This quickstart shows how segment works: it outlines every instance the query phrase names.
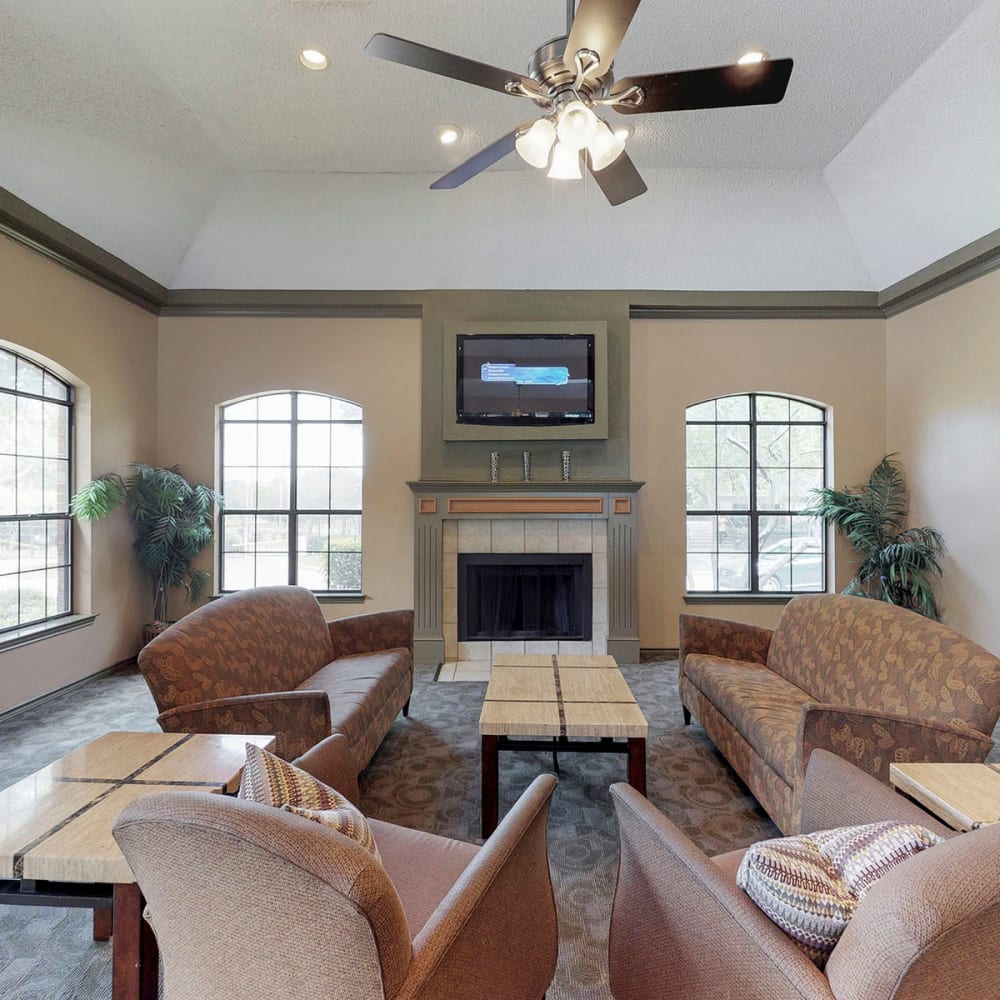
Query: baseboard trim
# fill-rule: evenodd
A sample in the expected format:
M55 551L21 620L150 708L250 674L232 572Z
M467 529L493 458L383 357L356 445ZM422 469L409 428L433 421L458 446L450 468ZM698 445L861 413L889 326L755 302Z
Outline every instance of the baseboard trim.
M137 664L136 656L132 656L93 673L0 713L0 724L33 708L38 707L55 698L70 692L97 679L119 673Z
M640 649L640 663L647 662L654 662L668 660L675 660L679 658L679 649L675 647L645 647Z

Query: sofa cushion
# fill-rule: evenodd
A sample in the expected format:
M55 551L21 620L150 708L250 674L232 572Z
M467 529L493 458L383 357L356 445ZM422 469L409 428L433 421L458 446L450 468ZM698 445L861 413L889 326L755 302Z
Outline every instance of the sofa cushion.
M746 891L751 900L808 955L818 967L823 968L853 915L860 900L882 875L913 855L940 842L940 837L919 826L888 821L758 842L746 850L736 874L737 884Z
M379 853L370 828L364 816L347 798L303 770L251 743L247 743L245 763L238 798L281 809L331 828L356 841L377 857Z
M685 658L684 673L728 721L762 759L790 785L795 785L798 772L798 729L804 703L811 700L806 693L760 664L726 659L705 654L690 654Z

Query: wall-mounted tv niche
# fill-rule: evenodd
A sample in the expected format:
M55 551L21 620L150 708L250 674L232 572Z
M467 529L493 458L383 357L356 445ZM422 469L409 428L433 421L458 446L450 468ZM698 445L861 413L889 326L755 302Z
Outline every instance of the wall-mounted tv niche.
M443 391L443 440L555 440L606 439L608 435L607 392L607 323L593 321L444 323L442 387Z

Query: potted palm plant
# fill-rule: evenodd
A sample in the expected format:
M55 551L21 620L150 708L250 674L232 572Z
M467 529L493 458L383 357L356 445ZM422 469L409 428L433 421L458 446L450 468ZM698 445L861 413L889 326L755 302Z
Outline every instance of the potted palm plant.
M71 499L71 512L88 521L99 521L124 503L135 534L133 548L151 583L153 619L144 632L148 638L165 628L168 621L168 595L171 588L183 587L188 603L195 603L202 595L211 578L209 572L191 567L193 559L213 541L213 506L222 504L222 496L203 484L191 484L183 477L178 466L163 469L133 462L131 474L124 478L117 473L107 473L86 484Z
M933 620L940 620L940 611L933 589L932 577L941 577L941 560L945 553L944 540L938 531L929 527L906 527L909 497L900 463L890 454L880 461L864 484L842 490L827 488L813 490L817 502L803 513L817 517L834 526L857 549L860 559L855 575L842 593L878 599L913 610Z

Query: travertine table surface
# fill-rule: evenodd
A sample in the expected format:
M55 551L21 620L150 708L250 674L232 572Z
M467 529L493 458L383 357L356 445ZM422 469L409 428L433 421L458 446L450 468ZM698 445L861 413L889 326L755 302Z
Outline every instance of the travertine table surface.
M890 764L890 781L899 791L903 792L954 829L968 832L981 826L1000 822L1000 765L992 764L952 762L926 762L916 763Z

